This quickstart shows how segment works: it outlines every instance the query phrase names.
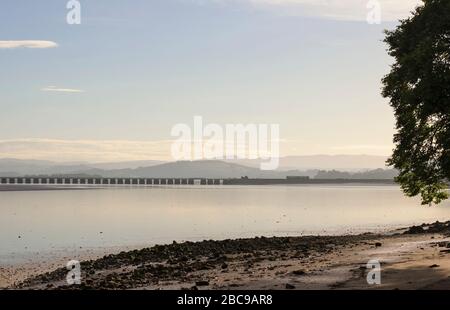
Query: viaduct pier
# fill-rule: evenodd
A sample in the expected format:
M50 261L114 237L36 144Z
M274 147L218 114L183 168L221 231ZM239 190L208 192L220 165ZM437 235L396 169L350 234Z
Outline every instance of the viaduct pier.
M307 184L394 184L394 181L390 179L312 179L308 177L288 177L284 179L280 178L276 179L252 178L243 177L241 178L225 178L221 179L213 178L139 178L125 178L83 177L0 177L0 186L16 185L17 186L24 185L31 186L36 185L73 187L82 187L95 186L99 187L120 186L139 186L182 185L284 185Z

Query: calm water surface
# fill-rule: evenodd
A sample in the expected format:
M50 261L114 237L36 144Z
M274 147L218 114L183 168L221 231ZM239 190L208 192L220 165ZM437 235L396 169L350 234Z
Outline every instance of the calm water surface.
M218 239L265 235L278 236L308 234L330 234L351 233L400 227L406 225L450 219L450 202L433 207L421 206L418 199L405 198L397 186L322 186L312 185L308 186L189 187L173 188L127 188L83 190L9 192L0 192L0 258L31 251L51 251L90 247L104 247L162 243L185 240Z

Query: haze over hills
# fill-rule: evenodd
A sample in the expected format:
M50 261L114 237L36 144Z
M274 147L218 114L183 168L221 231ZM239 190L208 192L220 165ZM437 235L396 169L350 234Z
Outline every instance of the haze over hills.
M135 169L141 167L149 167L161 164L168 163L163 161L153 160L128 161L116 162L93 163L85 162L57 162L42 160L28 160L8 158L0 159L0 174L10 173L10 175L39 174L74 173L87 170L96 169L108 170L123 169ZM385 162L387 157L383 156L361 155L312 155L308 156L293 156L281 157L278 170L331 170L333 169L343 171L362 171L380 168L385 168ZM260 160L258 159L250 160L245 159L241 160L225 160L225 162L256 168L259 168Z
M288 156L280 158L279 167L280 170L288 170L293 169L306 170L310 169L329 170L334 169L344 171L359 171L382 168L387 168L386 165L387 156L363 155L308 155L304 156ZM254 167L259 167L260 159L249 160L248 158L243 160L232 160L227 162L233 162Z
M74 174L83 173L83 171L94 169L123 169L127 168L134 169L140 167L147 167L164 163L161 161L153 160L137 161L115 162L96 163L76 162L59 163L57 162L41 160L28 160L5 158L0 160L0 175L7 176L36 175L69 174Z
M215 178L239 178L243 176L247 176L251 178L284 178L289 175L301 175L313 177L317 171L309 170L311 171L281 171L277 170L273 171L264 171L254 167L250 167L233 163L228 163L223 161L211 160L205 160L201 161L181 161L166 163L149 167L142 167L134 169L121 169L111 170L93 169L81 172L84 174L97 175L105 177L145 177L192 178L196 177Z
M195 177L218 178L238 178L245 176L252 178L284 178L288 176L304 176L326 178L353 178L390 179L396 175L396 171L382 169L376 165L378 163L380 167L384 161L378 156L370 156L364 155L360 158L353 155L343 155L335 156L320 155L316 156L301 156L289 157L279 159L286 164L295 166L288 170L289 166L281 166L278 170L264 171L259 169L259 160L239 160L229 161L209 160L169 162L151 161L137 161L110 163L72 163L64 164L48 161L32 160L0 159L0 176L47 175L86 175L108 177L174 177L191 178ZM348 168L327 169L333 162ZM366 166L357 166L365 162ZM379 168L377 170L369 169L373 167Z
M336 169L350 171L369 169L386 168L386 164L387 156L359 155L314 155L310 156L291 156L283 157L280 162L280 166L287 168L295 167L297 169L302 169L307 167L310 169Z

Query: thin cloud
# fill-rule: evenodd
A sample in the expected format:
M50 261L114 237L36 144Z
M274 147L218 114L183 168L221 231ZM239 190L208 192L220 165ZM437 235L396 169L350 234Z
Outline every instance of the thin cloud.
M85 91L80 89L66 88L59 88L55 86L48 86L46 87L41 89L41 91L48 92L56 92L73 93L81 93Z
M356 21L366 21L367 15L369 11L368 6L370 0L184 0L187 1L193 1L204 4L209 2L224 5L249 4L255 8L269 10L283 15L296 16L301 16L318 17L326 19ZM381 7L381 17L382 21L396 21L400 19L406 18L415 7L421 4L422 0L377 0Z
M0 49L12 49L21 48L40 49L52 48L59 47L57 43L52 41L34 40L10 40L8 41L0 41Z
M0 158L32 159L47 160L69 162L79 161L96 162L106 162L140 160L158 160L169 161L174 159L170 156L171 147L174 141L173 139L161 140L149 140L145 141L133 140L76 140L54 139L31 138L27 139L10 139L0 140ZM388 145L353 145L341 146L330 148L315 148L314 145L303 145L293 152L286 152L283 156L292 156L316 154L326 154L330 155L343 154L351 154L355 155L368 154L386 156L389 154L392 147ZM306 149L309 153L298 153Z
M115 161L144 160L152 159L165 160L170 159L169 154L172 140L134 141L136 140L66 140L30 138L32 139L22 139L0 140L0 151L1 157L6 158L29 159L31 158L36 159L58 161L78 161L101 162Z

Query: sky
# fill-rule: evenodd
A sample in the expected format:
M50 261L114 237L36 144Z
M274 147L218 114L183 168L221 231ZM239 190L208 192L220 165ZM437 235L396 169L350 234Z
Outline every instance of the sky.
M170 159L171 128L178 123L193 124L194 115L202 116L205 123L280 124L281 155L332 154L359 154L390 155L395 124L393 114L387 100L380 95L382 77L388 73L391 62L383 42L383 29L393 29L421 1L417 0L380 0L382 24L367 24L368 0L99 0L81 0L81 25L71 25L66 22L67 0L2 0L0 4L0 157L47 159L61 161L107 161L153 159Z

